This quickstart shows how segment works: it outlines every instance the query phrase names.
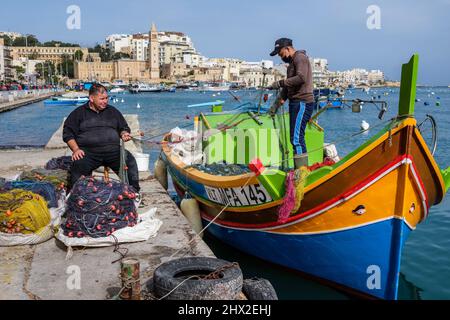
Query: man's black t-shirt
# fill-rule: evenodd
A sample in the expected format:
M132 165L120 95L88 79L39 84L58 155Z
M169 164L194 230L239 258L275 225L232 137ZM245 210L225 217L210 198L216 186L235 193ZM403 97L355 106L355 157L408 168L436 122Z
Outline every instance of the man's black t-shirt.
M73 111L66 120L64 124L63 135L63 139L66 143L74 138L78 145L82 149L97 153L114 151L120 149L120 134L124 131L131 132L129 126L121 113L116 108L109 106L104 110L98 113L90 108L88 103Z

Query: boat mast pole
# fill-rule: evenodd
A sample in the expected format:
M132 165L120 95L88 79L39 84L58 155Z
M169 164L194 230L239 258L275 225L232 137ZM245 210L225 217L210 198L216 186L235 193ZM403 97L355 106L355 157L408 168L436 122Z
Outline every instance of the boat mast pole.
M265 86L265 81L267 73L263 67L263 79L262 81L261 92L258 107L258 115L262 114L261 113L260 111L261 111L262 102Z

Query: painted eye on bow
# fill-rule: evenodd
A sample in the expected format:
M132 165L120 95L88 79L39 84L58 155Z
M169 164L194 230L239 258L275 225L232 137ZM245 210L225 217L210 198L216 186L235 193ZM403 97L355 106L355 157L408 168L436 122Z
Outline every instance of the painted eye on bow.
M352 211L354 213L360 215L364 215L362 214L366 213L366 209L365 206L361 205L360 204L357 208Z

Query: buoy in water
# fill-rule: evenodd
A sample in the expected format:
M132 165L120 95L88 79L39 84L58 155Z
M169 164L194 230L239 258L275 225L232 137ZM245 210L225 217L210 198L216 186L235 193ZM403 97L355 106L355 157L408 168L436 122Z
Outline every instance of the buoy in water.
M137 109L140 109L141 107L139 103L137 105Z
M366 131L366 129L367 131L370 127L369 123L364 120L363 120L361 124L361 129Z
M123 99L120 101L123 103L126 101Z
M201 237L204 235L199 233L203 230L203 228L201 218L200 209L197 200L193 199L186 198L181 201L181 203L180 208L183 214L187 219L195 232Z
M436 106L440 106L440 102L438 100L436 103Z
M168 180L167 169L166 165L163 160L159 159L155 162L154 169L154 175L158 182L162 185L165 190L168 190Z
M416 97L415 102L420 102L422 100L418 98L417 99Z

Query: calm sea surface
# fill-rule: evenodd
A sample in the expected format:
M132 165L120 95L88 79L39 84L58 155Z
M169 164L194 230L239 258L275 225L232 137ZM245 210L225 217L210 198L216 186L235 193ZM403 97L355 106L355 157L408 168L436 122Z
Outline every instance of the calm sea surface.
M432 208L428 219L424 222L412 233L405 246L402 258L400 292L400 299L450 299L450 201L448 197L438 206ZM209 111L204 109L188 109L187 105L212 101L220 99L226 101L226 109L230 109L239 105L227 92L219 94L196 92L169 93L133 95L128 94L118 95L119 102L112 104L125 114L138 114L141 128L148 136L161 134L177 126L188 125L196 112ZM239 261L246 277L258 276L269 279L273 284L281 299L348 299L348 296L294 273L239 252L207 236L206 240L218 257L234 261ZM0 114L0 149L27 146L44 146L65 118L76 107L46 106L42 102ZM329 110L320 116L319 123L326 131L326 142L338 142L337 147L341 157L351 151L379 130L378 109L365 103L362 113L356 115L348 108L341 110ZM428 113L437 120L438 144L435 159L442 169L450 166L450 89L445 87L418 88L417 98L421 100L416 103L416 118L420 123ZM368 94L359 90L352 90L347 92L346 98L370 99L374 97L388 102L389 110L384 119L389 119L396 115L399 89L382 88L371 90ZM235 93L245 102L258 100L258 91L239 91ZM374 129L365 134L350 138L351 134L359 131L362 120L367 121ZM146 150L151 156L151 162L156 161L159 151L152 148ZM431 132L429 123L423 127L425 138L430 137ZM440 106L436 106L436 102L440 102ZM138 103L142 108L137 108Z

